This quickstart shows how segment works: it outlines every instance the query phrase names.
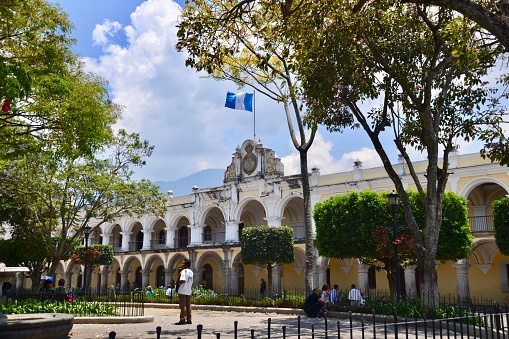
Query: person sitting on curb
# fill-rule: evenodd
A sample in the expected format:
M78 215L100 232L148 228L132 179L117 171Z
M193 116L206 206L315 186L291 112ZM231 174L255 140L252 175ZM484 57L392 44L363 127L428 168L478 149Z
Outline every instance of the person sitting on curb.
M319 313L321 310L326 301L326 300L320 298L319 291L318 289L314 288L311 293L306 299L304 303L303 309L307 316L311 318L315 318L318 317Z

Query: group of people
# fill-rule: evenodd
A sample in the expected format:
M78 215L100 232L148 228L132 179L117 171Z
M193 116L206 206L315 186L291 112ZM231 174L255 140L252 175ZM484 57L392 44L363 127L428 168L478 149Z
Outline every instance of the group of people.
M340 303L339 289L339 285L335 284L332 290L329 290L329 284L323 284L321 294L318 288L314 288L311 293L306 299L303 306L304 311L308 317L313 318L324 316L327 312L327 305L336 305ZM356 284L352 284L348 296L348 298L352 307L360 307L364 302L363 296L360 290L356 288Z

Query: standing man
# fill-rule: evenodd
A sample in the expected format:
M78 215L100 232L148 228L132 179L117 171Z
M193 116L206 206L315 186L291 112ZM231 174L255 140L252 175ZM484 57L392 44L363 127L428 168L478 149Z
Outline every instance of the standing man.
M180 316L180 321L174 324L179 325L188 324L192 324L191 317L191 305L190 303L192 291L193 279L194 274L190 268L191 264L190 259L184 259L182 262L182 270L180 273L178 294L179 298Z
M361 304L361 300L363 299L361 291L358 289L357 289L355 284L352 284L351 287L348 297L351 303L351 306L354 307L359 307Z
M260 285L260 296L263 297L265 296L266 287L266 283L262 277Z

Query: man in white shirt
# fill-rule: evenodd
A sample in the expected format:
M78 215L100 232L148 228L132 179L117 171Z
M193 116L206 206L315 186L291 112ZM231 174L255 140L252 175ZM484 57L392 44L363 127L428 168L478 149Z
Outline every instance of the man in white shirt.
M191 317L191 305L190 303L192 291L193 279L194 274L190 268L191 264L190 259L184 259L182 262L182 269L179 280L180 283L178 291L179 298L180 316L180 321L174 324L179 325L188 324L192 324Z
M354 307L359 307L361 304L361 302L363 299L361 291L358 289L357 289L355 284L352 284L351 287L348 297L351 303L351 306Z

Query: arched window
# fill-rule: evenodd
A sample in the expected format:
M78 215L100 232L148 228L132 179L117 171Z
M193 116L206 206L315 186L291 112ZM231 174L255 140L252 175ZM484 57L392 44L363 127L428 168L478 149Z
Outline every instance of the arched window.
M161 287L161 286L165 287L165 275L164 268L163 266L159 266L157 269L156 278L156 283L157 287Z
M211 227L207 225L204 229L203 240L204 241L212 241L212 229Z
M142 249L143 245L143 242L144 234L141 230L137 232L136 237L135 249L136 251L140 251Z
M166 242L166 232L163 230L161 230L158 235L158 244L165 244Z
M213 289L213 270L210 264L206 264L204 265L203 276L203 284L202 282L203 287L207 288L208 289Z
M241 242L242 238L242 231L245 225L244 226L244 222L240 222L238 226L239 230L239 239Z
M188 228L185 226L183 226L179 228L178 235L179 233L178 240L179 248L186 248L189 243Z

